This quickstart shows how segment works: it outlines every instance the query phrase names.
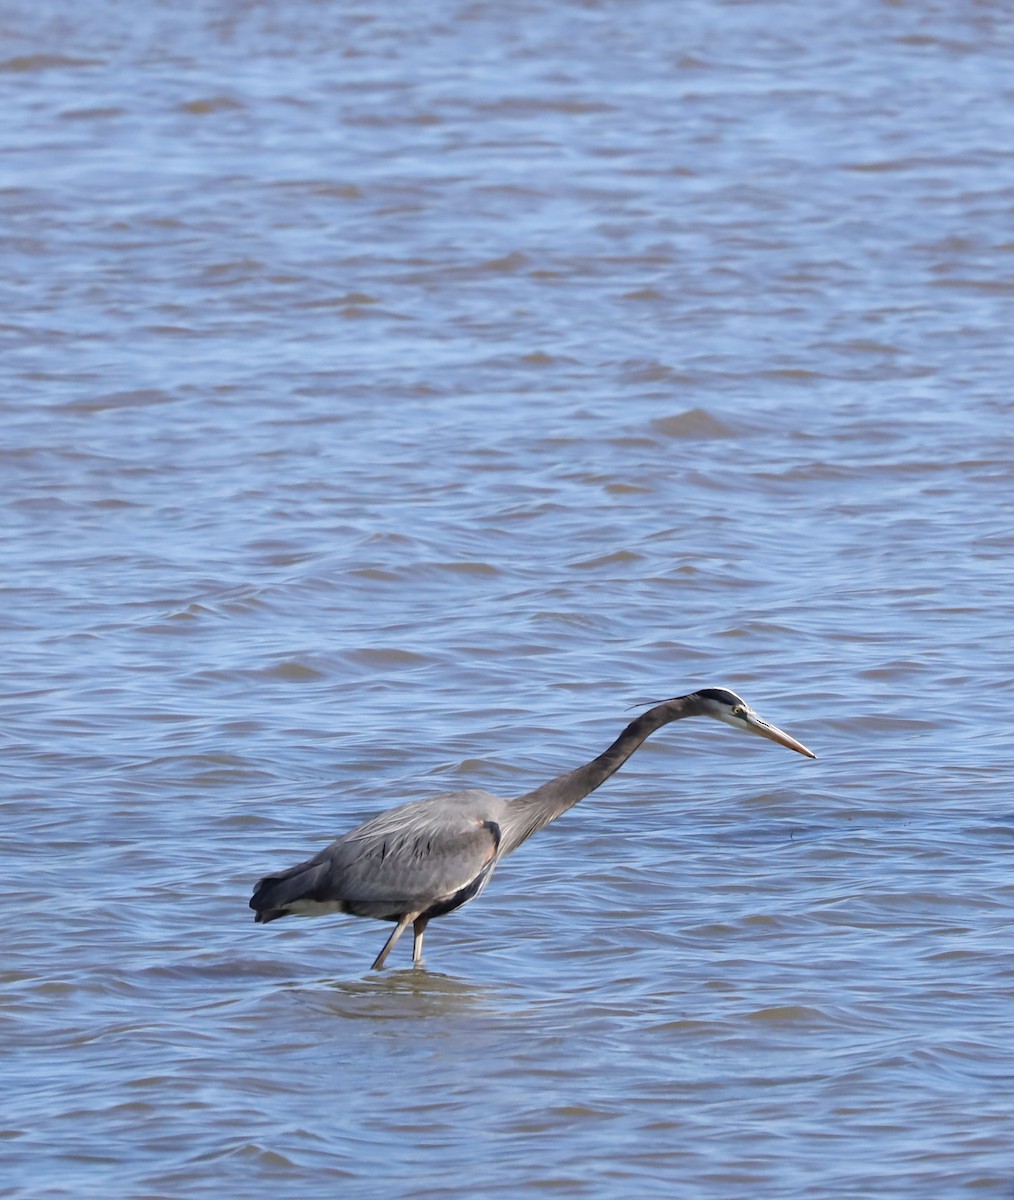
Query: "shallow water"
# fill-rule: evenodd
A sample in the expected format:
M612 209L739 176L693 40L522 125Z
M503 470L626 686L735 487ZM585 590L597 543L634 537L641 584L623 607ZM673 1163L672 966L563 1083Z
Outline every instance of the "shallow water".
M1010 1104L1014 805L1009 787L1012 510L1011 56L1014 19L1000 7L773 3L343 4L132 6L102 0L89 6L9 4L3 16L3 512L6 951L0 966L3 1194L35 1197L508 1196L523 1190L569 1197L1010 1197L1014 1182ZM729 685L820 755L815 763L702 721L665 729L599 792L504 863L481 900L429 929L426 970L367 971L389 927L337 918L252 925L250 885L390 803L467 785L515 795L599 752L629 719L628 705L710 684Z

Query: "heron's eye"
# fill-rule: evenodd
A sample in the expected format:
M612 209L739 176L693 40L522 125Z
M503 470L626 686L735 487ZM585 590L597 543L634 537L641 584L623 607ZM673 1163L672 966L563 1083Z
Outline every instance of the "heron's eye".
M732 707L731 711L734 716L742 718L747 715L747 710L745 706L741 705L737 705Z

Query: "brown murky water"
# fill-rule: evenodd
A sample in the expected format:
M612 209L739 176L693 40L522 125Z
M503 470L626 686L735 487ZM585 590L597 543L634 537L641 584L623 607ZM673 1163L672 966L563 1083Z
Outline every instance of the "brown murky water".
M1001 5L698 3L128 5L6 4L0 25L3 252L4 910L1 1174L6 1197L512 1196L737 1198L1006 1196L1014 1185L1010 669L1014 462L1012 14ZM385 805L463 785L516 794L601 750L628 718L627 705L709 684L729 684L820 754L816 763L699 722L665 730L601 791L507 862L479 903L430 928L427 972L366 970L388 927L336 919L253 926L249 887Z

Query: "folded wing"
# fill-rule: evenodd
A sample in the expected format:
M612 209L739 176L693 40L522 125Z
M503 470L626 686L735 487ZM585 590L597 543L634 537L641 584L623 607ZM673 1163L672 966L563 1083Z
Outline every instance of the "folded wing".
M249 903L262 923L287 915L338 912L395 920L407 912L424 912L434 916L446 913L478 895L492 873L500 841L499 808L502 802L483 792L465 792L433 797L382 813L333 843L311 859L260 880Z

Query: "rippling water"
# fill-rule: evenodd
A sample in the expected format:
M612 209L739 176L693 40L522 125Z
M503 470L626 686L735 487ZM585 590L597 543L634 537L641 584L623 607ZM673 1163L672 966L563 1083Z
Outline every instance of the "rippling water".
M1014 327L1010 65L1014 19L1003 5L732 3L318 4L14 3L2 15L3 576L5 821L1 1177L9 1197L501 1196L766 1198L1010 1196L1014 1185L1010 736ZM430 928L427 972L366 970L389 928L337 918L253 926L249 887L385 805L461 786L517 794L600 751L629 717L629 704L726 683L820 754L815 763L700 721L662 731L603 789L509 860L479 902Z

